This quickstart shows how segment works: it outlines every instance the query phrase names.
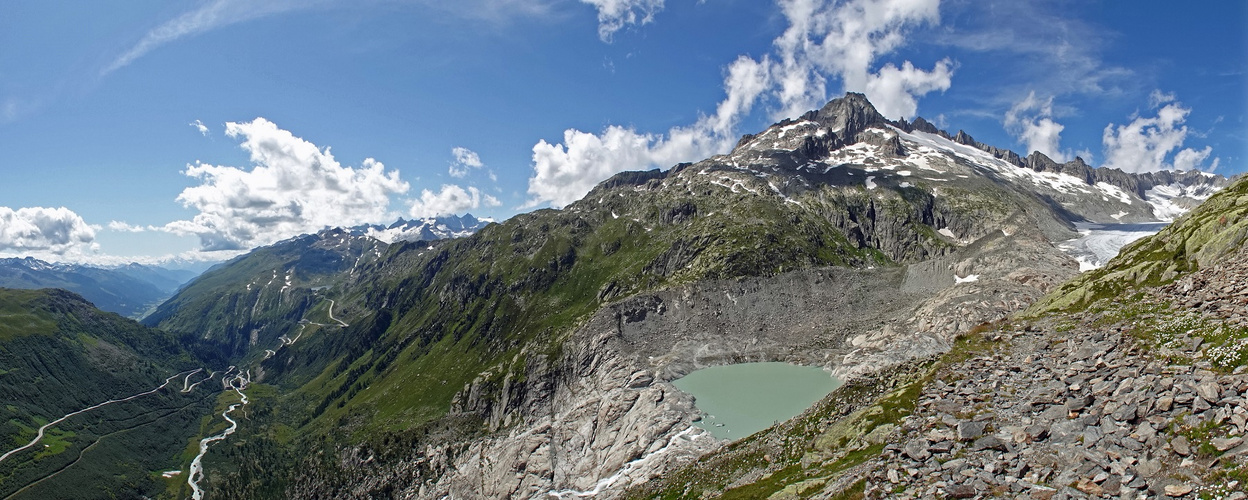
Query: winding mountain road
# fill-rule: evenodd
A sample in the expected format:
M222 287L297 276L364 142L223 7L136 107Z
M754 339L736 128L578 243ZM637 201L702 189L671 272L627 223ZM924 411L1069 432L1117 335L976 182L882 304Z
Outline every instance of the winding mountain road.
M144 396L156 393L170 384L172 380L180 376L188 376L194 371L189 371L176 374L166 378L164 383L154 389L124 398L109 400L65 415L40 427L35 438L25 445L9 451L0 456L0 462L19 452L32 447L42 440L46 430L62 422L71 417L115 403L129 401Z
M330 304L328 312L328 318L340 324L344 328L349 326L348 324L334 317L332 313L335 303L333 299L329 299Z
M200 368L186 374L184 381L184 388L179 392L185 393L189 393L194 387L194 385L189 384L189 378L195 374L204 370ZM197 381L196 385L199 383Z

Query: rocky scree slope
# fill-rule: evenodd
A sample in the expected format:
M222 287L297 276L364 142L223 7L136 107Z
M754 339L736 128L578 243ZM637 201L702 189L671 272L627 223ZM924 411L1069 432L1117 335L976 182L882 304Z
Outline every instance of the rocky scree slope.
M962 337L950 353L854 380L800 417L714 452L654 482L636 487L629 496L679 498L980 498L985 497L1062 498L1245 498L1248 474L1248 332L1248 251L1245 247L1248 182L1241 180L1158 234L1129 247L1104 269L1085 274L1056 290L1019 319L979 329Z
M1068 497L1161 497L1244 498L1248 482L1248 448L1242 436L1248 431L1248 362L1248 257L1244 245L1248 184L1241 180L1158 234L1128 248L1106 268L1064 286L1032 311L1036 319L1025 331L1006 330L995 351L950 369L961 375L931 385L920 398L921 411L905 420L904 436L886 450L867 481L868 496L968 496L1029 493L1033 498Z
M824 365L847 375L874 373L946 351L956 334L1026 307L1077 270L1052 242L1074 236L1072 219L1116 220L1113 215L1152 217L1150 204L1114 185L1024 168L911 123L888 122L860 95L852 94L804 117L745 138L732 153L668 170L619 174L567 208L523 214L467 238L428 244L397 243L330 290L349 326L333 334L317 335L260 363L285 394L275 403L289 419L255 423L249 442L290 450L297 464L269 480L303 496L392 496L536 497L590 493L610 496L720 445L688 426L696 411L667 381L702 366L753 360L790 360ZM299 429L306 439L291 445L270 430L279 424ZM258 471L240 471L227 483L238 484ZM260 490L241 489L219 493L247 496Z

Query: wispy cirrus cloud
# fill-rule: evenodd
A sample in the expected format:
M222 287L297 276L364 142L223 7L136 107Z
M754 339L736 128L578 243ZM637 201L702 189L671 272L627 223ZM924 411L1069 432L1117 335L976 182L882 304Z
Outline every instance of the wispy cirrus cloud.
M552 0L465 0L454 2L445 2L437 0L262 0L207 0L197 7L159 25L146 33L140 40L102 69L100 75L107 75L121 69L160 47L184 38L195 36L223 27L285 13L326 7L359 8L375 4L405 5L440 11L456 19L468 19L500 23L523 17L550 17L555 14ZM663 0L581 0L604 5L612 14L603 22L619 26L614 29L635 22L634 8L630 7L616 12L611 4L622 3L657 3L660 9Z
M655 15L664 8L664 0L579 0L583 3L593 5L598 12L599 27L598 31L600 39L604 42L610 43L615 33L622 29L631 25L641 26L652 22Z
M1022 2L997 2L986 6L976 2L951 2L946 4L949 15L959 18L958 28L933 32L933 43L980 54L977 58L990 61L997 72L1011 74L1013 78L997 78L966 82L966 86L975 90L971 94L994 105L1007 109L1033 90L1040 95L1061 97L1075 94L1101 97L1120 94L1138 85L1136 72L1128 68L1106 62L1103 53L1113 42L1114 33L1088 21L1067 15L1069 9L1059 0L1037 0Z
M150 31L131 48L116 58L100 72L104 76L128 65L161 46L186 37L198 35L218 28L286 12L310 8L328 3L328 0L268 0L259 2L247 0L210 0L198 8L183 14L158 26Z

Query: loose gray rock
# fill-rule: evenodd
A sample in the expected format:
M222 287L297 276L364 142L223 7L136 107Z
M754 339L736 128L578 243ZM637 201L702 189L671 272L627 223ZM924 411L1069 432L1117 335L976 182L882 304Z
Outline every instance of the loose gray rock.
M983 435L986 426L986 422L964 421L957 424L957 436L960 441L970 441L978 438Z
M961 499L972 498L977 495L977 491L973 486L964 484L956 484L946 488L946 498Z
M1236 447L1244 443L1243 439L1239 437L1232 437L1230 438L1215 438L1209 441L1220 453Z
M1178 455L1186 457L1190 455L1191 453L1190 445L1187 438L1183 436L1178 436L1170 442L1171 447Z
M928 451L928 442L924 439L919 439L908 442L904 449L905 455L913 460L920 462L924 461L932 455Z
M989 449L1001 451L1008 451L1006 444L998 438L990 435L982 437L976 440L971 447L972 451L979 451Z

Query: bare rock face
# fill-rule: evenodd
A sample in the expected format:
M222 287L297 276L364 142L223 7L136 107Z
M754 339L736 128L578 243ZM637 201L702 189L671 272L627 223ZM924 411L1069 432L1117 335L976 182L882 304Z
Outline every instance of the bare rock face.
M487 401L494 397L475 383L460 394L455 405L460 412L485 411L491 425L502 424L505 432L474 442L451 463L433 484L414 487L409 491L421 497L488 498L545 498L553 495L570 497L591 492L605 499L629 484L644 481L721 445L720 441L692 425L693 399L665 382L655 382L652 373L637 369L637 362L622 355L617 331L609 321L595 321L564 345L564 356L548 368L535 365L527 377L538 384L526 393L524 402L508 407L492 405Z

